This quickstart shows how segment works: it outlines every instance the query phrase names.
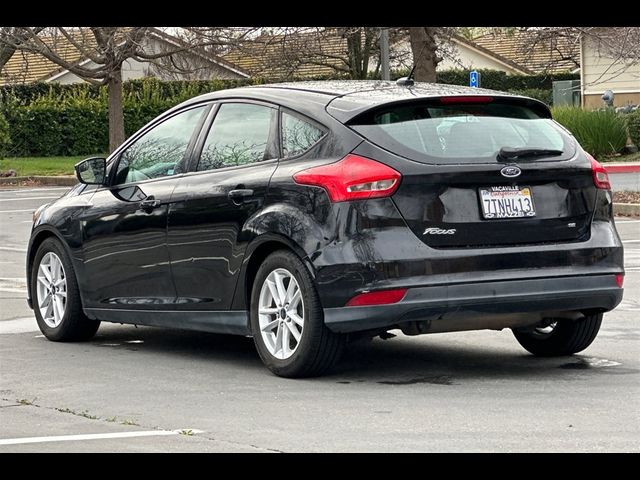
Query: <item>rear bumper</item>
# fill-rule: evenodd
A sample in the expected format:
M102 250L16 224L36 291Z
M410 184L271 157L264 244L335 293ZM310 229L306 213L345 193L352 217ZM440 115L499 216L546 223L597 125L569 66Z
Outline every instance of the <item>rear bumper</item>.
M543 318L563 313L589 310L610 311L622 301L623 289L617 287L614 274L603 274L469 283L410 288L401 302L394 304L377 306L329 308L324 309L325 322L328 328L336 332L353 332L392 327L412 322L424 322L421 333L515 327L535 324Z

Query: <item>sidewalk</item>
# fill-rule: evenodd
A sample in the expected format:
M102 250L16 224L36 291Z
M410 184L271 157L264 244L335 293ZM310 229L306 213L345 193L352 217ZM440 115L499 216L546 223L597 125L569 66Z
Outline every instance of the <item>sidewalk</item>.
M31 184L39 186L74 186L78 181L74 175L66 176L38 176L16 177L0 177L0 187L3 186L29 185Z

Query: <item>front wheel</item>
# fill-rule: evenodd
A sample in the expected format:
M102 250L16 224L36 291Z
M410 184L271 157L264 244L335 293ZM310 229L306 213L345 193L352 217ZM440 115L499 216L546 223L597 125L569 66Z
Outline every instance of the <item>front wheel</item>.
M61 242L54 238L48 238L42 242L36 253L31 274L31 290L33 298L33 305L38 326L47 339L54 341L80 341L92 339L99 327L100 322L88 319L83 313L79 291L71 261Z
M264 364L276 375L290 378L315 376L323 373L333 366L338 359L344 347L344 336L332 332L325 326L323 312L312 278L301 260L291 252L280 249L267 257L258 270L253 286L250 311L252 332L257 351Z
M528 351L537 356L565 356L577 353L587 348L597 336L602 321L603 313L583 317L577 320L559 319L552 319L544 326L512 331L518 342Z

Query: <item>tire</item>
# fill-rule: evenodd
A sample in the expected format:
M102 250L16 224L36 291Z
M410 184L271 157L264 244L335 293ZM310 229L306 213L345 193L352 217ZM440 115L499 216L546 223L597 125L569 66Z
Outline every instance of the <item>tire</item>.
M69 257L60 241L55 238L46 238L39 247L34 258L31 274L31 288L34 310L38 326L47 339L58 342L85 341L91 339L99 328L100 322L88 319L83 311L75 273ZM47 295L50 291L45 287L46 277L42 277L45 273L40 270L41 264L49 275L55 275L53 271L56 267L56 262L60 262L62 274L58 273L53 279L59 279L56 295L58 299ZM51 310L41 311L41 305L51 305ZM56 310L55 305L59 300L63 310ZM66 289L66 301L63 295L63 285ZM48 297L50 302L43 304ZM39 280L39 273L44 280ZM38 285L39 281L41 285L39 290Z
M602 321L603 313L583 317L582 319L575 320L559 319L549 333L544 333L540 329L532 328L513 331L514 335L519 343L528 351L534 355L547 357L572 355L587 348L597 336Z
M250 318L254 342L261 360L269 370L280 377L297 378L317 376L329 370L338 360L344 348L345 337L330 331L324 324L323 310L312 278L302 261L292 252L285 250L278 250L267 257L257 271L251 295ZM294 278L300 293L300 301L295 293L293 301L280 306L288 306L289 310L277 308L278 300L266 282L269 280L277 293L276 277L272 275L280 276L283 290L288 289ZM277 312L268 314L259 314L261 300L263 304L263 312L267 310L265 305L270 304ZM298 339L294 338L296 331L299 335ZM270 324L276 325L269 329ZM292 292L296 291L294 284Z

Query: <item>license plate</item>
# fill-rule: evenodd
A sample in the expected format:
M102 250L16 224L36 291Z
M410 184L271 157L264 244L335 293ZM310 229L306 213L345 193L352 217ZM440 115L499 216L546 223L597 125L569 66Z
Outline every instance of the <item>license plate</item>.
M535 209L530 187L506 186L494 186L479 189L484 219L518 218L531 217L535 216Z

